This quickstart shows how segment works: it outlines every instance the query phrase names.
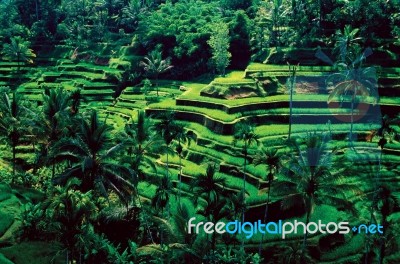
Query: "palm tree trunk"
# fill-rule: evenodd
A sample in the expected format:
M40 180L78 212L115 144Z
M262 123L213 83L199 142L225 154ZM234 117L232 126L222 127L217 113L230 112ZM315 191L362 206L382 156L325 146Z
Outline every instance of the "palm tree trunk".
M318 30L321 37L322 34L322 28L321 24L322 20L322 5L321 0L318 0L319 12L319 17Z
M162 248L163 245L163 241L164 243L163 238L163 233L162 228L159 228L160 236L160 245ZM164 210L165 209L161 208L161 214L163 218L163 214Z
M293 105L292 107L293 103L293 85L291 82L290 86L291 86L290 89L290 105L289 122L289 127L288 138L289 140L291 136L292 124L292 113ZM294 81L290 81L292 82Z
M307 213L305 226L306 226L304 234L303 243L303 247L302 256L304 256L307 245L307 236L308 238L307 226L309 222L310 218L311 210L311 201L309 201L309 208L307 208ZM309 200L311 200L310 198Z
M351 105L351 118L350 133L350 143L351 145L349 146L353 147L353 131L354 115L354 100L356 99L352 98Z
M379 264L382 264L385 256L385 251L386 247L385 240L385 229L386 231L388 227L388 223L386 219L386 216L384 216L382 220L383 232L381 235L380 245L379 254Z
M245 205L246 201L245 197L246 185L246 169L247 151L247 141L245 141L244 150L244 156L243 173L243 200L242 217L242 223L246 222L245 221ZM243 250L244 248L244 239L242 239L242 241L241 246Z
M180 167L179 172L179 190L178 201L180 202L181 195L181 191L182 177L182 167L181 156L179 153L179 169Z
M377 188L380 181L380 178L382 166L383 151L383 147L382 146L381 150L378 163L378 172L376 176L376 180L375 187Z
M35 3L36 18L36 21L39 21L39 5L38 0L36 0Z
M150 229L147 218L147 213L144 213L144 220L146 227L147 230L152 243L154 244L154 242ZM140 208L143 209L143 207L142 203L140 199L139 193L137 187L138 186L135 186L135 190L136 194L139 204Z
M213 238L214 240L214 235L212 235L211 248L211 252L209 253L212 253L212 251L214 248L214 242ZM211 201L211 196L209 191L207 194L207 203L210 203ZM210 212L207 216L207 221L209 222L211 221L211 217ZM209 235L208 233L206 234L207 242L209 242ZM213 233L215 233L214 231Z
M16 168L16 147L14 143L12 147L13 157L13 175L12 182L13 184L15 180Z
M181 153L182 152L178 153L179 157L179 179L178 196L178 200L180 203L181 193L181 186L182 180L181 182L182 166L181 157ZM178 142L178 146L181 146L181 142L179 137Z
M365 241L365 256L364 260L365 264L368 264L369 262L370 245L369 242L368 237L371 235L368 233L366 234L367 238ZM373 207L371 204L370 220L371 221L367 224L371 224L373 219Z
M294 77L295 79L296 69L294 65L292 69L290 66L290 63L289 65L289 73L291 74L290 78L289 87L290 93L290 97L289 104L290 102L289 125L289 133L288 138L289 140L291 136L292 124L293 100L294 80L295 82Z
M52 164L52 180L54 178L55 174L55 161L53 161Z
M168 181L170 180L169 171L169 155L167 150L166 162L167 170L167 177ZM169 198L167 201L167 208L168 218L170 215L170 207Z
M17 52L17 70L18 76L20 79L20 52Z
M263 223L265 224L267 220L269 206L270 194L270 190L271 182L269 182L268 185L267 202L265 208ZM264 239L263 241L265 235L263 232L262 237L262 238L259 245L259 254L261 257L262 245L264 241Z
M216 243L216 232L213 232L212 235L212 246L211 249L213 253L215 251Z
M157 98L159 96L159 92L158 81L158 75L156 75L155 80L156 90Z

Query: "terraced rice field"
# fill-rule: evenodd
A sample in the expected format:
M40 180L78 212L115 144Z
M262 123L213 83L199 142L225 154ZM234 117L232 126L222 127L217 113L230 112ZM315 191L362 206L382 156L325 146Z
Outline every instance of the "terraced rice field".
M242 174L246 173L246 200L252 220L260 219L266 200L266 193L260 191L266 184L267 165L253 166L250 157L244 173L242 169L244 156L242 151L243 143L233 144L234 125L244 119L251 120L256 126L255 131L260 140L260 146L252 145L249 150L249 157L253 156L261 145L278 148L281 153L288 150L285 144L287 139L290 119L289 110L289 93L285 84L289 73L287 66L281 65L250 64L244 72L235 71L209 82L185 82L166 80L159 82L159 97L154 89L146 94L137 87L127 87L117 96L118 81L109 76L121 74L121 70L88 62L74 62L62 56L35 66L22 65L19 74L15 71L16 63L0 62L0 86L10 86L18 79L20 83L16 90L23 94L26 99L40 104L44 88L53 89L61 87L69 91L80 89L84 98L83 110L95 108L100 111L100 116L117 128L122 126L125 121L131 119L136 120L138 110L145 109L148 115L166 111L174 111L177 119L196 134L196 142L184 147L182 163L183 195L190 199L190 188L187 182L205 172L206 164L212 161L220 165L218 175L226 180L228 189L239 192L243 185ZM300 66L297 77L301 82L302 91L293 95L292 136L301 137L306 132L317 130L331 133L334 140L331 145L336 146L338 153L348 159L345 165L357 170L347 170L344 176L349 184L361 183L360 187L366 194L374 190L370 179L375 177L374 172L362 166L366 162L373 162L376 166L380 152L377 148L377 138L370 141L366 139L370 132L379 128L382 114L399 113L399 108L397 104L400 96L397 92L387 92L400 89L400 78L398 68L379 68L379 107L374 106L371 98L366 98L365 105L371 110L356 109L354 113L355 121L353 131L357 138L353 149L349 149L347 137L350 126L349 119L351 112L349 103L334 107L330 107L327 102L329 92L316 90L304 91L308 84L313 85L332 73L332 67ZM228 88L233 85L257 85L257 78L269 78L276 78L279 89L279 94L244 98L222 99L202 95L202 91L210 84ZM350 235L345 237L346 243L339 243L331 247L331 251L324 253L320 263L334 263L338 259L344 262L359 257L364 238L360 235ZM383 151L382 169L379 180L384 183L399 188L400 166L396 166L400 158L400 150L396 144L388 144ZM139 184L140 195L148 200L155 194L156 184L165 171L166 155L156 160L157 172L147 168L148 180ZM360 218L351 216L328 205L316 206L312 219L328 218L332 220L346 219L353 224L362 222ZM292 221L305 218L276 209L284 194L272 189L271 196L272 212L287 217ZM180 162L177 156L169 156L170 173L175 185L178 181ZM369 213L361 196L354 195L348 198L362 213L364 218ZM13 220L4 216L0 234L3 238L11 227ZM33 153L29 145L18 148L17 157L28 157ZM246 243L248 248L256 247L261 237L256 235ZM271 235L265 243L270 246L278 245L279 239ZM309 238L317 244L324 236L320 234ZM6 153L2 158L10 160ZM393 219L398 219L400 214L396 214ZM0 252L6 255L7 249Z

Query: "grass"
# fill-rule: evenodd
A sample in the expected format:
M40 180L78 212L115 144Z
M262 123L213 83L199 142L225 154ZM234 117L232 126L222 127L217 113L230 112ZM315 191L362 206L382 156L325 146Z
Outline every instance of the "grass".
M54 82L50 81L41 85L50 87L62 86L69 90L84 87L83 94L96 101L83 103L84 109L94 108L100 111L100 116L104 118L110 113L107 120L116 128L122 128L127 117L131 116L135 119L137 114L136 109L146 108L146 96L142 94L133 94L133 87L127 87L114 107L101 96L112 94L115 85L104 81L105 73L118 74L120 70L88 63L72 64L67 61L58 67L38 68L43 71L42 78L55 78ZM288 109L281 109L245 111L232 115L220 110L213 110L194 106L190 107L176 106L175 98L212 103L230 107L237 107L268 102L287 102L289 98L288 94L230 100L202 97L199 92L210 82L198 79L192 82L159 80L160 102L149 104L150 109L160 108L165 109L187 111L204 114L225 122L232 122L243 116L248 116L267 114L288 115ZM241 172L243 163L241 152L242 143L232 147L233 136L229 135L220 135L199 124L191 122L182 122L186 128L195 131L199 139L205 139L199 144L191 144L186 151L190 160L182 159L183 173L194 177L204 174L208 161L215 161L238 167ZM57 250L57 246L36 242L29 242L16 246L0 249L0 253L16 263L28 263L50 263L46 257L53 256ZM365 148L365 156L348 151L345 155L361 167L354 173L346 172L346 176L350 182L360 184L362 188L369 191L372 187L368 183L368 172L364 163L367 158L377 154L368 150L376 147L376 138L373 143L359 142L355 144L358 150ZM0 185L0 199L2 207L0 214L0 231L4 232L14 220L13 215L17 214L20 202L6 185ZM288 132L288 124L271 123L257 126L255 131L265 145L282 148ZM345 245L337 247L323 254L323 261L333 261L345 255L353 255L362 250L363 236L347 237ZM299 136L306 131L317 130L348 134L350 123L326 125L304 124L292 124L293 135ZM350 216L327 205L317 206L311 220L328 219L333 222ZM153 197L157 188L157 182L165 172L165 167L158 165L158 175L149 173L152 182L140 182L138 188L141 195L149 199ZM264 72L273 75L288 76L288 65L270 65L253 63L248 66L247 71ZM245 71L231 71L226 76L214 78L213 82L222 85L255 83L252 79L244 79ZM42 88L38 85L36 77L32 74L30 82L23 84L19 89L26 93L29 100L41 100ZM266 199L266 194L260 195L255 185L247 184L248 197L247 201L248 205L256 205L264 203ZM298 66L299 75L318 75L330 71L331 67ZM396 173L398 166L391 170L383 168L381 172L381 181L397 188ZM228 188L240 190L243 184L241 176L220 173L216 174L226 179ZM328 95L295 94L293 101L326 102ZM259 166L247 165L247 172L260 179L265 178L266 165ZM312 108L295 109L296 114L331 114L331 109ZM179 161L178 156L169 156L171 180L178 181L177 165ZM42 193L17 188L17 192L34 201L42 200ZM384 154L382 163L384 167L400 163L400 156ZM354 124L354 132L364 132L375 129L378 125ZM29 148L19 148L18 158L33 160ZM397 105L400 99L396 97L381 97L381 104L390 104ZM348 141L332 141L331 147L335 146L340 149L348 148ZM267 243L276 242L281 243L281 238L270 235ZM397 68L383 72L392 76L400 72ZM253 243L257 242L261 239L257 236L246 242ZM399 149L395 142L386 146L392 149ZM189 90L183 92L178 89L181 84ZM0 67L10 67L11 63L0 63ZM337 109L336 113L348 111L345 109ZM251 156L256 152L256 146L251 151ZM289 239L302 238L301 234ZM364 216L369 212L359 210ZM279 199L278 195L273 194L273 199ZM106 96L107 100L113 100L112 96ZM166 162L165 154L160 161ZM190 191L185 184L182 189ZM357 206L362 207L361 202L357 202ZM304 220L304 216L295 219ZM24 252L22 257L17 253ZM346 165L352 164L346 161ZM315 241L320 237L316 236Z
M262 63L250 63L246 69L246 70L251 71L281 71L288 72L289 70L287 65L266 64ZM333 70L331 66L306 66L300 65L296 68L298 72L305 71L317 71L321 72L321 71L325 72L325 71L329 72Z
M10 227L13 224L14 220L14 216L11 214L5 213L1 211L0 212L0 239Z
M18 264L35 264L52 263L56 264L65 263L65 257L60 254L56 255L60 249L60 245L58 243L52 242L26 241L28 242L22 242L19 244L8 247L2 248L0 249L0 253L4 255L8 259L10 259L13 263ZM23 252L23 254L20 253Z
M349 237L344 245L337 247L325 253L321 256L321 260L324 261L335 261L335 262L344 256L349 256L353 255L358 254L363 251L365 242L365 237L362 235L354 235L356 236L351 236Z
M1 202L10 198L11 198L12 194L12 190L8 184L1 183L0 186L0 202Z
M2 254L0 254L0 263L5 264L14 264L13 262L8 259Z
M231 145L233 140L233 136L229 135L220 135L213 132L209 129L199 124L191 122L182 122L186 128L194 131L202 138L217 142L221 144ZM292 124L292 133L299 133L309 131L315 131L328 132L330 128L330 130L335 133L344 132L348 131L350 124L329 124L316 126L315 124ZM288 132L288 124L267 124L266 125L256 126L255 131L259 138L267 140L268 137L281 136L286 136ZM378 127L378 125L364 124L359 124L355 123L353 127L354 131L369 131L374 129ZM239 141L238 146L239 147L243 146Z
M239 116L240 115L230 115L223 111L211 109L204 109L195 107L177 106L175 104L175 100L173 99L167 99L161 102L149 105L149 109L156 109L171 110L178 111L191 112L205 115L213 119L228 123L231 122L235 121Z
M227 107L242 106L250 104L264 103L267 102L289 102L289 94L277 95L261 97L255 97L243 98L231 100L215 98L200 96L200 94L196 95L188 94L183 93L178 99L185 99L193 101L203 101L205 102L219 104L227 106ZM293 96L293 101L309 101L313 102L318 101L326 102L329 95L321 94L314 94L310 95L304 94L297 94Z

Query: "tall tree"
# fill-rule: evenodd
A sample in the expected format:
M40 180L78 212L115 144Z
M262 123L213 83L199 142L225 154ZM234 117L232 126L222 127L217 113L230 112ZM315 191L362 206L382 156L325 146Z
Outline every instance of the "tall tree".
M353 138L354 116L356 103L359 103L361 99L365 99L374 105L378 102L377 83L377 77L375 67L363 67L362 64L365 61L366 57L372 53L371 49L366 49L362 54L356 57L353 61L339 62L337 65L340 71L331 75L328 79L334 82L334 86L328 98L328 103L330 103L337 98L342 101L350 100L350 126L349 141L352 147L353 145ZM361 110L358 115L365 115L366 113ZM342 58L346 59L346 57Z
M353 28L349 25L346 25L343 30L337 30L335 36L336 40L334 48L334 52L335 52L339 61L343 63L346 63L355 61L359 55L361 47L360 48L360 43L362 39L361 37L358 37L359 29L357 28Z
M383 228L383 233L379 235L378 264L382 264L385 257L386 245L388 238L389 233L388 230L390 226L391 222L388 218L392 213L399 209L399 204L398 200L396 196L388 186L383 185L378 187L373 196L373 207L380 215L381 220L380 222Z
M161 213L163 214L164 212L163 210L168 206L170 198L171 195L175 194L173 187L173 185L170 179L170 178L165 175L163 175L157 187L155 195L152 199L152 206L158 209L162 209ZM168 214L169 216L169 211Z
M131 164L132 168L138 175L140 179L145 178L145 173L143 169L144 166L148 166L155 171L157 170L152 158L166 152L167 150L162 137L156 133L152 128L153 124L146 116L144 110L139 110L136 123L131 120L126 123L124 129L119 136L126 147L128 154L128 163Z
M235 69L242 69L244 70L247 66L249 62L251 54L250 49L250 26L251 22L249 18L243 10L236 11L235 17L231 25L231 35L232 35L230 44L229 51L232 55L231 67Z
M163 175L158 184L155 195L154 196L151 201L152 206L156 208L157 209L161 209L161 216L164 217L164 210L166 207L167 211L167 218L168 220L171 216L170 203L170 199L171 195L176 195L173 186L171 179L167 175ZM164 245L164 232L165 231L161 230L159 231L160 235L160 245Z
M275 45L275 47L280 47L282 44L282 38L281 40L283 22L287 20L284 19L287 17L289 10L286 4L286 1L280 0L274 0L272 1L271 2L272 6L270 7L272 20L272 34L274 39Z
M71 113L74 115L78 113L79 112L79 108L81 104L81 102L85 99L80 88L76 89L77 90L72 91L70 95L71 105L70 110L71 108Z
M145 1L139 0L129 0L126 6L124 6L121 10L120 15L114 17L118 21L116 22L128 30L125 32L130 32L134 31L137 27L138 22L139 18L139 14L144 12L146 9Z
M287 83L287 87L289 91L289 96L290 94L289 101L290 104L289 109L289 127L288 138L290 141L292 128L293 118L293 94L295 93L296 81L296 74L298 65L296 66L291 66L288 62L289 70L289 75L290 73Z
M211 203L218 199L219 195L224 189L225 183L226 185L226 180L220 176L216 175L217 169L216 164L209 164L206 169L206 173L194 178L190 184L191 188L194 192L195 203L197 203L200 198L205 199L207 203Z
M377 135L379 138L378 145L381 149L381 157L382 159L382 155L383 149L388 142L392 140L393 136L396 134L396 130L394 128L395 125L400 125L400 114L396 117L391 118L387 115L383 115L381 123L381 127L377 130L375 132L374 130L372 135L371 134L371 139L372 141L372 136Z
M229 31L228 27L225 23L221 22L214 25L212 33L210 38L207 42L211 48L212 54L211 62L215 67L218 73L224 76L225 74L225 70L230 62L231 54L229 51Z
M79 133L76 138L66 138L55 145L52 150L54 161L69 161L72 165L52 180L55 184L65 183L69 178L79 176L82 182L80 187L82 191L95 190L105 197L108 197L108 190L113 190L127 205L135 190L135 186L137 181L135 173L124 165L119 163L116 159L124 147L122 143L116 145L112 143L110 135L110 127L99 120L96 111L91 111L88 118L81 121Z
M70 178L65 186L56 186L53 190L50 197L45 201L46 213L52 220L59 236L59 240L64 246L66 250L66 263L70 264L75 263L80 259L80 254L82 253L78 247L79 242L79 236L83 231L83 225L90 223L90 221L95 219L97 214L97 208L93 198L92 191L90 191L83 193L77 190L82 182L76 178Z
M254 127L249 121L245 120L240 122L235 125L234 129L234 133L233 138L234 136L233 144L236 145L239 141L243 142L243 146L242 150L244 155L243 166L243 185L242 189L243 199L243 204L246 205L246 200L245 196L246 192L246 169L248 154L248 150L251 146L255 144L259 145L258 137L255 132ZM242 223L245 219L245 207L243 207L242 216ZM242 240L242 250L244 247L244 240Z
M12 181L16 180L15 179L16 169L16 148L20 142L20 140L26 130L26 112L25 108L22 103L22 97L14 91L11 99L6 91L2 91L0 95L0 138L3 138L5 141L12 149L13 176Z
M179 157L179 177L178 198L180 202L181 194L182 174L182 153L183 149L182 144L187 142L189 146L191 142L194 138L194 136L192 131L187 131L185 130L183 125L181 124L177 124L174 133L174 139L178 141L178 145L176 147L176 151Z
M55 89L51 89L48 94L44 93L43 96L43 112L41 118L37 120L37 126L41 128L36 131L41 139L42 143L42 152L46 157L49 154L49 150L53 147L56 142L62 138L66 131L66 119L69 113L70 107L69 103L71 98L68 92L60 88ZM52 161L52 179L55 175L55 163L56 162ZM47 158L51 159L54 157L48 157Z
M392 139L397 133L393 126L398 125L400 124L400 114L396 117L391 118L386 115L383 115L381 123L381 127L377 130L372 132L371 139L372 140L373 135L375 135L379 136L378 146L380 147L381 151L380 150L379 163L379 171L377 175L380 176L380 174L382 167L382 160L383 156L384 148L388 142L392 142Z
M149 55L144 57L144 60L140 62L140 65L150 77L155 79L155 87L156 85L157 96L159 96L158 78L160 74L165 72L174 67L172 66L169 58L165 59L162 59L162 52L156 49L149 53Z
M311 215L314 209L315 205L323 203L340 206L351 211L353 208L351 203L347 201L345 194L351 192L357 191L357 188L353 185L345 182L341 175L345 168L339 169L334 169L333 164L340 161L334 159L334 152L328 149L329 136L326 134L319 134L315 131L307 134L304 140L305 148L303 148L300 143L293 141L293 151L288 160L284 162L285 166L282 167L281 180L281 187L292 188L292 193L288 195L282 200L282 209L288 209L294 206L304 206L306 213L305 226L309 223ZM303 243L303 255L306 250L308 233L305 229Z
M257 166L258 165L265 164L267 167L267 173L266 177L267 183L267 201L265 207L264 216L263 220L265 224L267 221L270 198L271 185L272 185L274 178L274 174L275 176L278 172L280 167L280 162L281 156L278 152L277 149L270 148L266 149L263 149L255 156L253 160L253 164ZM261 255L261 251L262 245L264 239L264 235L263 233L259 246L259 255Z
M153 127L157 134L162 137L168 149L170 145L175 136L176 130L176 124L174 112L164 112L158 116L161 120L155 124L154 125ZM166 152L167 158L166 162L167 170L167 176L169 177L169 159L170 150L169 152L167 148Z
M216 222L229 214L226 205L227 204L225 199L223 199L224 188L226 184L226 180L220 176L216 175L217 167L215 163L207 165L206 173L199 176L193 179L190 185L194 193L195 203L197 204L200 198L205 199L205 205L201 213L206 217L208 221ZM213 234L212 239L212 243L211 250L214 250L216 241L215 238L215 234Z
M18 75L20 72L20 65L22 62L33 63L32 57L33 58L37 57L36 56L33 51L33 50L29 48L30 43L22 38L23 37L16 36L18 37L12 37L11 39L11 43L9 44L7 43L3 45L3 53L5 58L9 60L13 60L17 61L17 67Z

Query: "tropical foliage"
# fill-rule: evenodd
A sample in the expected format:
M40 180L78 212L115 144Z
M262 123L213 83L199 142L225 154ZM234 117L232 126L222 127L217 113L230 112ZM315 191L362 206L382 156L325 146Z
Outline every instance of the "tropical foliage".
M286 0L109 0L43 1L2 0L0 7L0 263L125 263L399 263L399 148L400 26L400 1ZM308 225L345 222L349 229L349 233L300 231L284 235L260 231L267 222L266 230L277 223ZM238 226L236 232L211 232L221 227L222 223ZM258 229L252 229L252 223L260 225Z

